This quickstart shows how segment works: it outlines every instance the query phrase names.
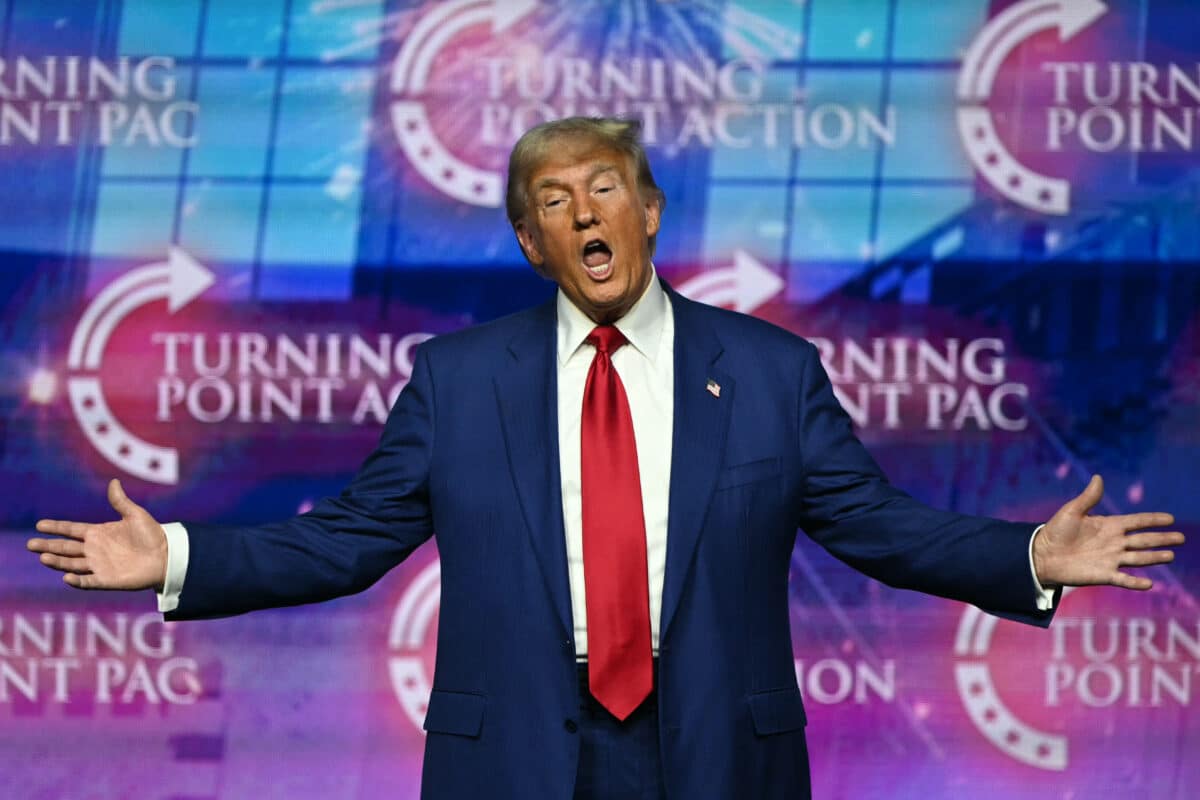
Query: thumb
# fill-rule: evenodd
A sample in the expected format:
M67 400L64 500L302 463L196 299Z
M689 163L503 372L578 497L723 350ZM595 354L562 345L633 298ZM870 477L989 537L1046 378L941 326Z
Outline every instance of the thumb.
M1071 510L1081 516L1088 514L1099 502L1103 498L1104 484L1100 475L1094 474L1081 494L1074 498L1070 503Z
M126 518L138 510L139 506L129 499L123 490L120 481L114 478L109 482L107 495L110 503L114 510L118 512L122 518Z

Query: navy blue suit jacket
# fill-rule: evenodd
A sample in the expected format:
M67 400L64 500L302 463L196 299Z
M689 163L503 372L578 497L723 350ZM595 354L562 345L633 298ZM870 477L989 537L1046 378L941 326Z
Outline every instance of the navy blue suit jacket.
M380 443L342 494L287 522L249 528L190 525L190 559L181 602L171 619L202 618L327 599L365 589L434 533L438 536L442 586L434 688L428 705L423 799L568 800L572 795L579 743L570 721L579 709L559 475L554 301L539 307L424 343L416 356L412 379L392 410ZM1032 526L935 511L891 486L853 434L811 343L758 319L692 302L669 290L675 318L675 401L667 553L660 629L659 704L664 778L671 798L804 798L809 792L804 710L795 677L788 605L788 568L798 527L846 563L888 584L963 600L1004 616L1045 625L1051 615L1036 611L1027 553ZM705 390L710 379L721 385L719 398Z

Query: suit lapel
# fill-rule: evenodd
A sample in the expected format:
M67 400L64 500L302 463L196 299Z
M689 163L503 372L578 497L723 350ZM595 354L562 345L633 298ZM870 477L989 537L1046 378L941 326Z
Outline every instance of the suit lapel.
M565 635L573 635L563 520L558 442L555 304L553 300L534 310L527 325L509 342L507 362L494 379L513 480L535 555ZM710 329L699 320L692 303L664 284L673 307L675 321L673 438L669 498L667 550L660 627L660 642L664 640L683 593L723 456L735 388L733 378L717 367L723 348ZM720 397L714 397L706 388L710 379L720 385Z
M735 386L731 377L716 367L723 348L709 328L699 319L693 302L682 298L668 287L675 318L674 356L674 409L667 548L660 626L660 644L665 637L680 601L706 515L725 447ZM714 396L707 388L710 379L719 385L719 396Z
M533 310L529 324L509 342L507 361L495 377L495 386L510 463L510 469L535 555L565 635L570 637L573 632L563 523L559 459L557 411L557 374L555 358L555 304L554 299Z

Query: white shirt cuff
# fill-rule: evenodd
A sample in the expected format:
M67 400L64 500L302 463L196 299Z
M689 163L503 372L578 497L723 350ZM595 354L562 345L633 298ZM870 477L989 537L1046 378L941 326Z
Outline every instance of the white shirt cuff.
M187 570L189 555L189 541L186 529L181 523L169 523L161 525L167 541L167 567L162 591L157 593L158 611L164 613L175 610L179 603Z
M1036 592L1036 596L1035 601L1037 609L1041 611L1048 611L1053 608L1055 591L1044 588L1038 579L1033 561L1033 541L1044 526L1040 524L1034 531L1029 541L1029 558L1030 570Z

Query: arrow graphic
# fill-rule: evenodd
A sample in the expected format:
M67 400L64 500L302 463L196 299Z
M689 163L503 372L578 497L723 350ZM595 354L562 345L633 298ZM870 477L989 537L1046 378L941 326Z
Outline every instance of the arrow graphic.
M691 299L711 305L730 307L742 313L750 313L767 302L784 288L784 280L741 249L734 252L734 263L730 266L715 269L694 277L679 287L678 291Z
M409 92L418 93L424 90L434 58L449 41L460 32L480 23L492 21L492 35L498 35L534 9L538 0L496 0L491 4L487 4L464 13L439 29L421 44L418 55L413 59L412 73L409 82Z
M458 34L472 27L491 21L493 36L502 33L533 10L537 4L536 0L450 0L431 11L415 25L397 54L392 68L391 89L396 94L417 95L425 90L432 65L438 53ZM423 102L404 98L393 103L391 109L393 127L406 158L427 182L454 199L476 206L500 207L502 199L502 176L497 172L477 168L461 160L447 149L436 136Z
M174 313L212 285L214 276L181 248L169 247L167 261L152 264L133 270L105 288L86 309L72 336L68 357L68 367L73 370L98 368L103 350L113 330L124 317L144 304L161 299L167 299L169 313Z
M997 192L1023 207L1044 213L1064 215L1070 212L1072 187L1068 181L1041 174L1026 167L1011 153L1000 138L991 113L986 106L1000 67L1016 48L1030 37L1045 30L1057 28L1062 42L1073 37L1107 12L1106 5L1098 0L1025 0L1011 7L988 23L968 49L958 81L957 93L962 104L956 114L960 136L968 156L976 170Z
M144 284L158 279L157 272L147 272L139 269L125 275L104 289L89 305L82 316L73 334L68 353L68 368L77 369L82 368L84 350L96 326L97 320L103 312L121 297Z
M534 9L538 0L452 0L441 4L418 22L406 38L393 64L391 90L395 93L423 91L432 59L443 46L458 33L474 25L491 19L493 35L501 33ZM409 71L413 71L413 80L409 80ZM419 65L414 72L414 63Z
M400 93L406 90L407 78L412 62L421 43L430 33L449 18L463 10L479 4L481 0L451 0L440 5L420 19L410 32L397 55L393 65L391 88L394 93Z
M990 95L998 69L1012 52L1025 41L1041 31L1055 28L1059 30L1060 41L1068 41L1107 12L1107 7L1099 0L1026 0L1008 9L986 25L967 52L959 78L958 97L965 101L987 99Z
M99 369L106 344L118 324L130 313L148 303L166 299L169 313L174 313L208 289L214 282L214 275L182 249L170 247L166 261L140 267L122 276L100 292L83 313L72 336L68 357L68 369L93 371ZM73 412L87 439L108 461L123 470L147 481L171 485L178 482L178 453L176 449L152 444L134 435L118 421L107 404L99 377L95 375L73 375L68 378L68 392Z

